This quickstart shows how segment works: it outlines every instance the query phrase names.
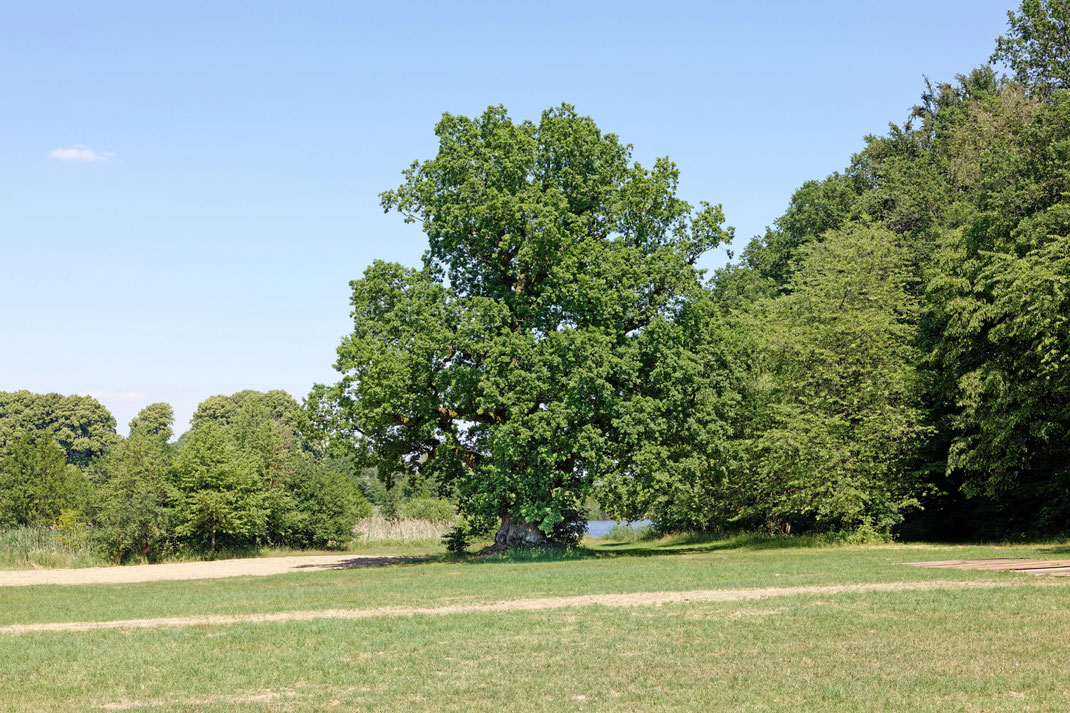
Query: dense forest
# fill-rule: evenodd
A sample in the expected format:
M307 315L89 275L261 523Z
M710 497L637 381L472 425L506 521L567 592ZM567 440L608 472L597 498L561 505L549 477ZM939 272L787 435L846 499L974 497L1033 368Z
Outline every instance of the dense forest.
M1070 524L1068 302L1070 202L1070 7L1059 1L1026 0L997 44L991 63L1004 63L1012 76L1002 76L989 64L947 83L929 84L907 121L871 138L841 173L802 185L775 226L747 246L738 262L714 276L711 297L725 320L745 325L753 344L746 403L738 422L743 469L725 515L819 528L863 526L929 536L972 537L1065 532Z
M112 416L91 397L0 393L0 526L59 523L66 517L91 524L101 547L116 561L186 546L207 550L255 544L307 547L344 544L369 503L396 509L400 483L418 483L419 494L450 500L460 513L448 546L460 550L474 537L494 533L496 547L577 542L593 501L614 519L652 519L661 530L759 530L775 533L825 532L860 538L997 538L1062 534L1070 530L1070 9L1058 0L1024 0L987 64L947 82L928 82L906 120L870 137L839 173L800 186L783 215L711 276L695 267L701 255L733 240L720 205L690 205L677 195L679 172L667 157L646 168L631 159L631 147L567 105L546 111L538 122L514 122L501 106L474 118L446 114L437 127L439 154L406 170L402 186L382 194L382 207L422 226L429 244L420 268L377 261L352 283L353 330L337 350L338 383L316 386L302 406L279 390L210 397L199 406L188 431L172 444L173 415L166 403L147 406L119 439Z

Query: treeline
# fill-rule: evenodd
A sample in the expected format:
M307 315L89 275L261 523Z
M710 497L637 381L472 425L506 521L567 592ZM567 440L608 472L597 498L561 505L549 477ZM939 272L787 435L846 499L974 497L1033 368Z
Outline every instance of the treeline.
M868 528L928 536L968 537L1063 533L1070 529L1070 94L1070 5L1029 0L1011 17L1010 32L998 40L992 62L1004 62L1013 76L1000 76L991 65L927 88L906 122L871 138L842 172L802 185L775 226L748 245L737 262L713 277L711 301L747 344L743 383L744 405L736 422L741 463L738 479L716 494L723 518L755 518L774 528Z
M228 396L213 396L200 404L186 433L173 444L173 410L165 402L148 405L131 421L129 437L118 437L113 416L93 398L22 392L0 393L0 527L36 525L64 527L84 532L107 558L116 562L138 557L153 560L181 551L203 552L270 545L292 547L337 547L350 542L356 521L371 511L361 489L361 477L347 460L332 458L311 448L298 431L299 405L283 391L244 391Z

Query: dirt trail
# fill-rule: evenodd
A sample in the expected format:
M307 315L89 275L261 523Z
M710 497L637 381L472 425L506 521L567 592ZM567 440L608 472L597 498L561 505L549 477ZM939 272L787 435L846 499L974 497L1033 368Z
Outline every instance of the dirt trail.
M386 607L362 609L301 610L254 614L192 616L86 622L62 622L0 626L0 635L14 635L45 632L72 632L190 627L339 619L344 620L425 615L432 616L473 613L530 611L595 606L616 607L638 607L701 602L724 602L754 600L797 595L832 595L846 593L886 592L1018 587L1069 586L1064 580L995 580L896 582L838 585L630 593L626 594L601 594L509 600L482 604L448 605L433 607Z
M422 559L417 557L396 557L369 555L340 554L334 555L293 556L219 560L206 562L191 562L128 566L99 567L76 569L53 569L0 571L0 586L63 585L133 583L168 580L209 579L242 576L263 576L294 572L327 569L343 569L400 563Z

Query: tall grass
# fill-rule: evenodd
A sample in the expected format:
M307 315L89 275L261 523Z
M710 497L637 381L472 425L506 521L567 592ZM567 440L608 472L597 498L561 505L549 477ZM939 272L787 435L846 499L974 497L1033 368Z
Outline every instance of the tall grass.
M380 515L373 515L359 521L355 529L356 535L351 547L387 545L442 545L441 537L453 528L450 522L434 522L429 520L412 518L388 519Z
M591 538L612 542L622 542L633 543L650 541L659 538L659 533L653 525L648 525L617 524L612 527L608 533L601 538Z
M75 535L55 529L23 526L0 530L0 568L7 569L87 567L108 564L94 549L84 533Z

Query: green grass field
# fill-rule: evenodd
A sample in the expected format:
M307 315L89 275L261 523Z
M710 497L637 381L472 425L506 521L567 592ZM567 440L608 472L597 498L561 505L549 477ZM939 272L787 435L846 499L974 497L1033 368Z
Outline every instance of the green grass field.
M394 610L359 620L329 619L111 630L0 633L0 711L490 711L1070 711L1070 581L1011 573L912 568L899 563L915 560L1006 556L1067 558L1070 548L1060 545L979 547L786 547L743 538L711 542L664 541L644 544L602 544L574 554L426 562L262 577L120 585L51 586L0 589L0 626L49 622L92 622L215 614L257 614L342 608ZM534 598L698 590L748 590L772 587L779 593L768 598L619 607L595 604L543 610L464 611L464 606ZM797 593L790 588L898 582L979 582L986 585L925 590ZM402 607L454 607L452 613L403 615Z

